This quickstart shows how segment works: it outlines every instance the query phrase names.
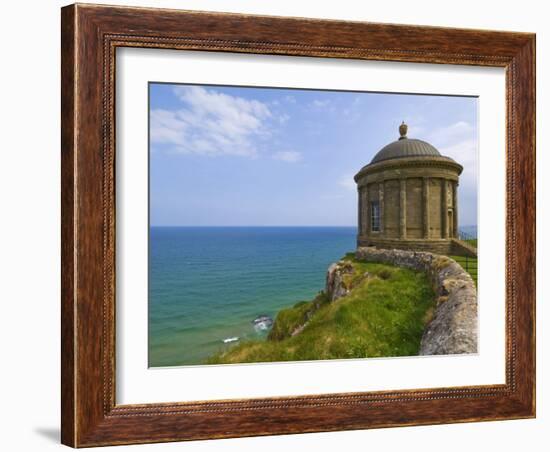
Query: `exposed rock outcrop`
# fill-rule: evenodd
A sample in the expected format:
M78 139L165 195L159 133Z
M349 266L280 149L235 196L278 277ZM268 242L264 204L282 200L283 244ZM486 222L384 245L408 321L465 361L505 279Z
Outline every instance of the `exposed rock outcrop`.
M327 272L326 279L325 293L331 302L335 301L347 295L359 284L366 278L371 276L368 272L358 277L354 275L355 271L352 263L345 260L340 260L329 267Z
M334 302L343 297L349 294L354 287L365 278L371 276L367 273L361 278L353 278L355 270L351 262L342 260L330 265L326 274L326 283L324 293L329 302ZM268 337L272 340L281 340L287 337L292 337L301 333L308 324L310 319L321 306L323 292L320 293L304 314L301 322L297 323L291 331L281 334L277 319L275 320L276 324Z
M346 283L345 278L346 275L352 275L354 271L352 264L344 261L339 261L332 264L328 269L326 277L326 286L325 291L328 297L331 302L337 300L337 299L347 295L351 290L351 284Z
M420 355L454 354L477 353L477 292L473 281L469 274L458 264L448 257L427 252L420 252L389 249L379 249L372 247L359 247L356 253L356 259L365 261L389 264L426 272L431 280L438 298L433 318L424 331L419 352Z

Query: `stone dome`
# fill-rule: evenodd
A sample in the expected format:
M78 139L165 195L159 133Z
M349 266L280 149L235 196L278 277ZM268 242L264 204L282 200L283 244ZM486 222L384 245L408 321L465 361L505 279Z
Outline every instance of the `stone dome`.
M403 123L399 126L400 138L382 148L374 157L370 163L375 163L391 159L413 157L441 157L441 155L435 147L424 141L417 139L409 139L406 134L407 132L407 125Z

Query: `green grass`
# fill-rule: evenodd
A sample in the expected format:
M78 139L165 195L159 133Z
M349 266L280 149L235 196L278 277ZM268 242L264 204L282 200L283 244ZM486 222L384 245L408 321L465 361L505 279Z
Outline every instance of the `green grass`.
M476 248L477 250L477 239L465 239L467 240L463 240L463 241Z
M278 341L290 337L293 332L307 321L320 307L329 302L328 298L324 292L320 292L314 300L308 302L304 301L297 303L293 307L281 310L277 315L274 325L268 336L268 340Z
M478 283L478 265L477 258L468 257L468 258L461 256L449 256L465 269L470 275L474 281L476 288Z
M225 352L209 358L207 363L240 363L377 357L417 355L423 330L431 318L435 303L433 291L425 274L406 269L380 264L357 262L351 254L344 259L353 264L354 274L347 275L345 283L354 286L350 294L330 304L325 294L320 294L312 301L298 303L293 307L280 311L267 341L250 341L239 344ZM291 336L292 332L307 320L307 324L299 334ZM364 278L365 272L369 273L370 277Z

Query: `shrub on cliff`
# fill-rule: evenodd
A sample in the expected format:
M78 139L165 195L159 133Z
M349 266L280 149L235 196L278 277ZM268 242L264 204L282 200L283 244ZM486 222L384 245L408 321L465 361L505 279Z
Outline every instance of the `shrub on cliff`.
M324 292L320 292L313 301L304 301L300 302L293 306L293 307L281 310L277 315L272 329L268 335L268 340L279 341L294 335L304 326L314 313L317 310L323 305L329 302L328 298Z

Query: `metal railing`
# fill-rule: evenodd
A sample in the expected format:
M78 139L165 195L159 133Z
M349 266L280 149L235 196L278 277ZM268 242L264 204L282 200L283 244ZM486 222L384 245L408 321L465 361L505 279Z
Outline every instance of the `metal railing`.
M463 241L472 240L477 240L477 235L465 232L465 231L459 229L458 234L460 240L465 240Z
M478 267L478 263L477 258L472 258L467 256L463 256L460 260L459 264L462 265L465 270L477 281ZM458 233L459 239L467 242L477 240L477 236L473 234L468 233L464 231L459 230ZM476 248L476 245L471 245Z
M465 263L464 261L465 269L473 278L477 280L478 267L478 263L477 258L473 258L465 257Z

